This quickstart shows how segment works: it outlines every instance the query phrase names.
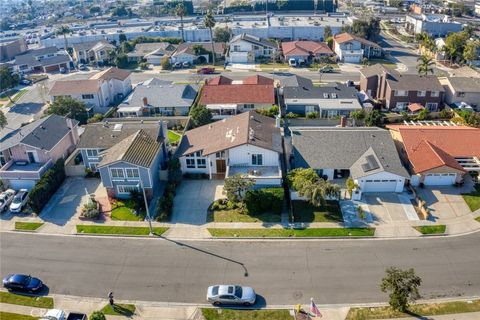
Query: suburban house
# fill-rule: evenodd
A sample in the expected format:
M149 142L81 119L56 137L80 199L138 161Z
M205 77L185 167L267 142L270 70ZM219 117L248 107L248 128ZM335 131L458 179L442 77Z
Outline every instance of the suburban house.
M259 58L264 58L271 59L275 53L278 48L276 44L272 42L250 35L243 33L233 37L230 41L229 45L228 62L231 63L254 63Z
M275 103L274 84L274 80L262 76L256 75L239 80L233 80L224 76L220 76L207 80L202 89L199 104L207 107L212 113L214 119L221 119L245 111L257 109L265 109L269 108Z
M444 95L445 91L437 77L433 76L422 76L415 74L401 74L393 70L388 70L380 64L377 64L360 69L360 90L367 93L370 98L380 103L387 109L401 111L406 110L409 104L414 103L418 103L422 105L430 111L437 111L443 104Z
M480 111L480 77L447 77L442 79L441 77L440 82L443 86L445 90L445 102L451 106L456 105L462 104L466 104L478 111Z
M181 164L181 169L184 174L188 173L205 174L211 179L216 178L226 178L238 174L254 179L257 187L275 186L282 186L282 175L280 161L280 157L282 153L282 139L280 131L280 120L263 116L254 111L250 111L235 116L187 131L182 138L176 154Z
M0 40L0 62L10 61L16 56L28 50L27 44L23 36L18 38L5 38Z
M281 88L283 95L287 114L291 112L303 116L313 113L317 113L316 117L325 118L335 118L339 116L349 116L352 111L362 110L357 93L357 90L353 87L338 83L334 84L323 85L319 87L314 86L310 79L302 78L300 85L290 86L287 82L287 85ZM295 76L297 79L301 77Z
M161 60L165 57L170 57L175 51L178 45L171 44L167 42L157 42L153 43L140 43L136 44L134 50L128 53L127 52L128 62L139 62L143 60L150 64L157 66L161 64Z
M31 189L43 175L58 159L62 158L66 159L74 150L79 140L78 131L78 121L56 115L49 115L24 126L7 134L7 135L0 139L0 178L7 186L16 190L24 188Z
M55 82L49 93L50 99L53 103L57 97L69 96L84 102L88 106L92 108L95 113L105 113L111 104L120 101L130 93L132 89L130 72L126 70L111 67L92 75L89 74L87 79L66 79Z
M108 58L108 52L111 50L115 50L116 48L114 45L105 40L101 40L99 41L94 41L78 43L72 45L73 50L72 55L75 62L79 64L85 64L93 62L96 63L104 63Z
M117 113L119 117L132 117L155 116L173 116L175 115L184 116L188 115L190 107L193 103L197 94L197 87L189 84L175 84L155 78L153 78L141 84L137 85L132 93L118 106Z
M210 42L185 42L178 45L175 51L171 56L171 63L182 63L186 62L192 64L196 64L211 63L210 55L212 51L212 47ZM223 58L225 54L225 44L222 42L214 42L213 48L214 48L216 58Z
M444 37L453 32L457 32L461 31L463 27L461 23L452 20L448 15L428 14L407 14L405 20L405 30L410 33L415 34L426 33L430 36L435 37Z
M13 68L14 71L22 74L35 72L46 73L56 72L62 69L68 70L71 68L72 60L70 56L65 50L59 50L56 46L36 49L30 49L23 53L15 57Z
M418 124L414 125L391 125L387 126L390 130L393 137L396 143L398 151L404 163L408 164L408 168L411 174L410 181L412 185L416 186L421 183L431 186L439 186L452 185L463 180L465 174L470 171L480 171L480 129L464 126L439 126L424 124L425 125Z
M151 197L159 182L159 171L165 169L167 158L168 129L165 122L153 121L125 121L116 119L86 125L77 147L81 154L83 165L94 172L99 172L104 186L110 196L121 197L128 197L131 190L140 188L142 184L146 191L147 196Z
M343 62L354 63L360 63L364 57L368 59L382 57L383 53L381 46L371 41L352 35L348 33L341 33L333 36L333 50L338 57L339 60Z
M328 180L344 179L351 177L359 187L358 196L365 192L403 192L405 180L410 176L402 165L393 140L388 130L372 127L290 127L292 148L292 152L290 156L290 163L292 168L312 168L322 177Z
M281 45L284 58L286 62L292 61L292 59L299 63L308 63L321 61L320 60L325 57L329 57L334 55L333 51L329 48L327 44L323 42L313 41L291 41L289 42L282 42Z

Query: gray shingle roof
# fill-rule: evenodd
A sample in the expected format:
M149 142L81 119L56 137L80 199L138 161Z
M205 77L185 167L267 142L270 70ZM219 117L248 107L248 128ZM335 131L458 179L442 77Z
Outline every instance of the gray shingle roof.
M353 87L349 87L343 84L329 85L331 84L319 87L284 87L283 92L285 99L328 99L332 98L332 94L335 94L337 99L350 99L357 98L357 90ZM324 94L328 94L328 98L324 98Z
M274 43L264 39L262 39L258 37L244 33L234 36L230 41L230 43L232 43L239 40L243 40L248 42L262 46L273 48L277 48L277 45Z
M19 144L22 143L37 148L45 150L50 150L66 135L70 132L70 128L67 125L66 117L55 115L50 115L46 117L35 121L16 130L9 133L0 139L0 150L4 150ZM78 125L78 121L72 120L74 126Z
M72 46L75 50L80 51L86 50L86 51L90 50L95 46L100 43L103 44L110 44L108 41L104 40L101 40L97 41L90 41L81 43L73 44ZM114 47L113 44L112 46Z
M435 76L423 76L412 74L396 74L390 73L389 77L387 78L387 82L392 90L422 90L443 92L444 90L437 77Z
M297 75L292 75L294 76L289 76L284 78L280 80L282 86L285 87L304 87L308 88L313 87L313 84L311 80Z
M456 91L467 92L480 92L480 78L468 77L449 77L447 78L451 85Z
M353 169L354 174L360 174L357 166L363 164L367 151L371 149L380 165L385 171L405 177L408 177L408 173L402 165L392 138L388 130L377 128L368 128L364 127L356 128L316 127L309 128L291 127L293 150L293 166L296 168L333 169Z

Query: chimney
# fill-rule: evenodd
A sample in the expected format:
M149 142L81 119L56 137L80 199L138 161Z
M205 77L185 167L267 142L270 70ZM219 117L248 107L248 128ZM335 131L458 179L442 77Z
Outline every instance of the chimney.
M346 127L347 124L347 120L345 116L341 116L340 121L340 127Z
M280 128L281 120L280 121L280 116L276 115L275 118L275 126L276 128Z
M147 97L143 97L143 104L144 106L148 106L148 101Z
M163 139L167 144L169 143L168 136L168 130L167 121L163 120L159 120L158 123L160 128L159 133L159 139Z

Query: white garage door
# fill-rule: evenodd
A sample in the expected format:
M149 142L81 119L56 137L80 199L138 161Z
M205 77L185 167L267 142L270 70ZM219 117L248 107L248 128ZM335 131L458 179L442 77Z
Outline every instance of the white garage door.
M345 55L344 58L344 62L351 63L359 63L360 61L360 57L355 55L351 56L353 55Z
M447 185L451 185L455 184L456 174L428 174L425 176L424 183L426 185L432 185L436 186Z
M10 188L11 188L15 190L25 189L29 190L33 188L36 182L35 180L10 180Z
M367 180L364 184L362 190L362 192L395 192L396 187L397 183L397 180Z

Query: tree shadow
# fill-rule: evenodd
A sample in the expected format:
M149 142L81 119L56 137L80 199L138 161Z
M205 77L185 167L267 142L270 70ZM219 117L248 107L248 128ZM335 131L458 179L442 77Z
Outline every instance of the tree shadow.
M134 312L118 304L113 304L112 308L114 312L115 312L122 315L122 316L131 317L134 315Z
M416 313L412 311L408 310L403 313L407 314L408 314L408 315L417 319L424 320L432 320L435 318L423 316Z

